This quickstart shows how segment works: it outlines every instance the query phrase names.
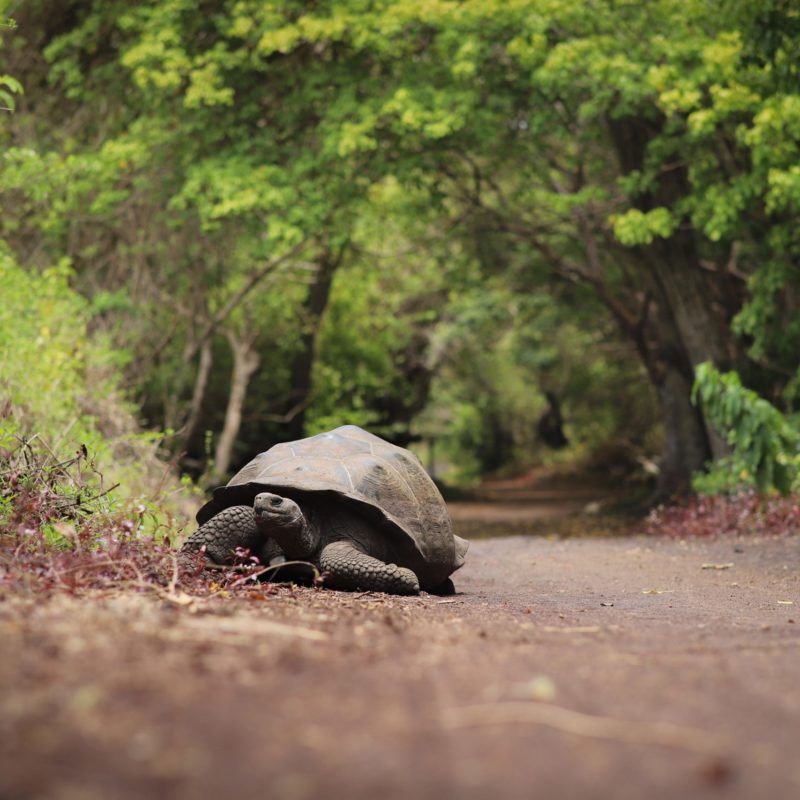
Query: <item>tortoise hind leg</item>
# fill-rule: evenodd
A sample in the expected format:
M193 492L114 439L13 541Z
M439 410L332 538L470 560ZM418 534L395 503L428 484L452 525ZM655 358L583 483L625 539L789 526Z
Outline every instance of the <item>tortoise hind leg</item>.
M181 555L188 555L199 552L205 544L205 556L210 563L223 564L232 559L236 548L246 548L256 555L260 555L262 548L266 550L263 536L257 529L252 506L239 505L225 509L201 526L181 547Z
M380 591L398 594L418 594L420 590L418 578L412 570L392 564L387 564L365 553L351 541L338 541L329 544L323 548L319 558L320 571L327 574L324 581L329 587L344 589L359 589L367 591Z

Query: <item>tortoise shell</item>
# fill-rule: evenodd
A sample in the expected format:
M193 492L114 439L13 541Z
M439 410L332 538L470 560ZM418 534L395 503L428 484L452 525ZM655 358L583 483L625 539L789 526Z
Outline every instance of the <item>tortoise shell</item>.
M362 512L409 538L426 562L455 569L463 563L463 548L457 548L450 519L442 496L416 456L409 451L386 441L356 426L346 425L331 431L292 442L278 444L257 456L237 473L226 486L216 489L211 500L197 512L197 521L201 525L225 508L238 504L251 505L258 492L269 491L299 499L310 493L331 493L358 506Z

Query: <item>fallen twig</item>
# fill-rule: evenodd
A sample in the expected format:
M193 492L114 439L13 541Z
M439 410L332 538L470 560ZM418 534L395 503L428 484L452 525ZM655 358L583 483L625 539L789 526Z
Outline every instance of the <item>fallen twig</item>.
M329 635L322 631L257 617L220 618L204 616L200 618L186 618L183 626L207 632L211 629L247 644L252 644L254 638L260 635L276 635L286 637L299 638L314 641L324 641L329 639Z
M67 508L74 507L91 503L107 495L122 484L118 482L98 494L91 494L85 498L81 498L80 495L75 499L57 506L58 510L60 511Z
M628 720L592 715L545 703L505 702L470 706L447 710L444 721L445 726L451 728L511 724L531 724L550 728L577 736L618 741L634 744L650 744L687 750L708 755L725 755L731 748L730 741L716 734L667 722Z

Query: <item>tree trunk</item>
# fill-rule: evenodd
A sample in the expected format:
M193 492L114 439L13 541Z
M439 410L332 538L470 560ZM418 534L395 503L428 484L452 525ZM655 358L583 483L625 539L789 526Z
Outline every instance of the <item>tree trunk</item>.
M303 306L303 326L298 346L290 365L290 392L284 408L284 438L288 441L300 438L304 435L306 412L311 399L312 381L312 373L316 351L316 343L322 317L329 301L334 273L342 258L342 252L335 255L327 249L317 262L318 268Z
M702 414L690 401L691 383L679 369L667 368L657 388L663 415L664 437L656 494L658 501L681 494L689 489L692 474L701 469L710 457Z
M692 475L703 467L712 455L701 410L691 402L691 389L693 381L693 370L682 346L669 305L659 296L650 327L650 342L642 349L647 369L661 405L664 437L656 495L656 499L663 500L686 491L690 488Z
M189 416L185 424L182 440L183 454L181 458L181 466L187 472L196 476L203 472L205 458L203 436L203 408L210 375L213 364L213 355L211 339L206 339L201 346L200 356L190 408Z
M634 253L642 267L645 285L652 293L658 306L658 321L650 332L656 339L648 368L658 391L664 416L665 439L662 468L664 489L670 491L688 484L692 472L700 468L709 457L719 458L728 453L729 448L702 412L692 407L690 398L695 366L709 360L721 369L729 368L733 358L733 344L725 319L726 310L714 306L718 294L710 276L701 268L694 229L682 228L667 238L656 237L650 245L634 248ZM623 175L644 168L647 146L660 131L661 120L648 120L642 117L626 117L609 121L609 129ZM637 197L634 205L643 212L662 206L674 209L676 202L691 192L686 166L663 169L653 190Z
M548 406L538 421L536 429L538 439L551 449L560 450L570 443L564 431L564 420L558 396L552 391L544 391Z
M221 481L230 469L234 445L240 429L242 417L242 410L246 397L247 388L251 378L258 366L260 358L253 348L254 341L250 338L239 339L229 330L226 334L232 350L234 360L230 391L225 417L223 429L217 444L214 461L213 478L217 481Z
M697 259L691 260L690 256L695 247L685 242L686 233L675 235L669 239L653 243L644 256L650 267L650 274L659 287L662 303L668 306L683 347L686 361L692 372L687 390L690 394L695 368L704 361L710 361L719 369L724 370L730 368L732 357L726 346L726 336L723 332L719 317L711 313L709 309L712 293L703 276ZM731 450L701 409L708 449L712 458L716 460L728 454Z

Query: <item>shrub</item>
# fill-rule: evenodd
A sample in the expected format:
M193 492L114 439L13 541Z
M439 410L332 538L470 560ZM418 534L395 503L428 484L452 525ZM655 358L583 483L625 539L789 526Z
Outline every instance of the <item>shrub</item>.
M720 373L709 362L697 366L693 397L695 403L699 397L708 416L733 449L732 455L711 465L707 473L696 476L694 484L697 490L708 495L734 491L741 486L751 486L764 493L774 489L785 495L797 488L800 480L800 428L795 420L783 414L771 404L753 391L742 386L739 376L736 372Z
M746 535L772 535L795 534L800 527L800 503L796 497L765 496L750 488L731 495L717 496L692 496L680 504L656 507L649 515L646 521L645 528L647 533L682 538L702 537L727 533L736 533Z
M58 541L55 525L61 518L67 526L91 513L110 513L127 509L138 520L135 533L175 530L174 514L182 515L177 503L178 492L163 492L172 482L168 468L155 457L154 436L141 433L121 391L119 377L121 356L102 340L89 334L91 305L69 286L70 270L67 262L38 274L21 269L0 242L0 389L0 533L10 531L13 524L21 524L21 504L30 511L22 527L41 528L48 540Z

